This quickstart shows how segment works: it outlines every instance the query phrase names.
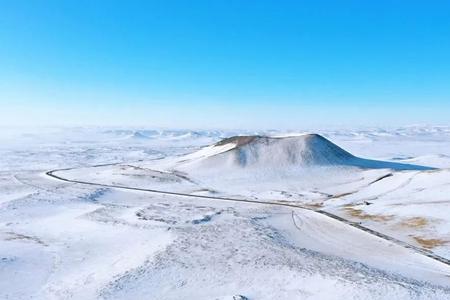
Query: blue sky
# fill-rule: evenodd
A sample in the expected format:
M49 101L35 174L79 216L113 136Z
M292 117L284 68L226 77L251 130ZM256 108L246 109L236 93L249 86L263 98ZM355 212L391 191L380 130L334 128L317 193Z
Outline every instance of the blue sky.
M334 126L429 124L450 124L450 2L444 1L171 1L0 1L0 125L136 125L174 127L242 128L292 128Z

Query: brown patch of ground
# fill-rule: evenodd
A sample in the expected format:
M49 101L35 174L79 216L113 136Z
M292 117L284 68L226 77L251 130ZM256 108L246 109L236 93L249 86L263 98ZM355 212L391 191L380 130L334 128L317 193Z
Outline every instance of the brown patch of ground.
M310 204L306 204L306 206L317 209L319 209L323 207L323 203L308 203Z
M319 209L323 207L323 203L315 202L317 203L306 203L302 201L288 200L276 200L275 202L282 204L294 205L296 206L303 207L307 207L313 209Z
M430 239L426 238L413 236L414 240L424 248L428 249L432 249L439 246L442 246L448 243L449 242L441 239L433 239L435 238Z
M429 224L429 221L426 219L422 217L413 217L405 220L400 223L400 226L406 227L419 228L425 227L425 226Z
M223 139L215 144L217 146L225 145L231 143L237 144L235 145L238 146L238 147L250 143L257 138L261 136L234 136L232 137Z
M347 207L344 207L345 212L354 217L361 219L374 221L379 222L384 222L393 219L393 215L376 215L365 213L363 210L355 208L350 206L345 206Z

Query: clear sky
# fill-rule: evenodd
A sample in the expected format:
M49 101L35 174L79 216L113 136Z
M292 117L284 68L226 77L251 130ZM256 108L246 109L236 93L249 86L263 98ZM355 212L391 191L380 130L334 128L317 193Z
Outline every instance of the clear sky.
M201 128L296 128L333 125L401 125L421 123L436 124L450 124L450 1L264 1L260 0L154 1L32 1L0 0L0 125L134 125Z

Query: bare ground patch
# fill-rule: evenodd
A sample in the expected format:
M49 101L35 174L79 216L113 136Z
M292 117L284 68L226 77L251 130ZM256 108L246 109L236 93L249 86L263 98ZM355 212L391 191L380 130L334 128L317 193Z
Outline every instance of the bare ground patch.
M422 217L411 217L413 218L409 218L402 221L399 225L403 227L416 228L422 228L430 224L430 221Z
M439 246L442 246L448 243L448 241L440 239L434 238L428 238L413 236L413 239L424 248L428 249L432 249Z
M353 217L364 220L369 220L379 222L383 222L392 220L394 216L390 215L381 215L369 214L360 209L355 208L350 206L347 206L343 208L345 212Z
M307 203L303 201L285 200L276 200L276 203L293 205L297 205L300 207L307 207L313 209L319 209L323 207L323 203L321 202L317 202Z

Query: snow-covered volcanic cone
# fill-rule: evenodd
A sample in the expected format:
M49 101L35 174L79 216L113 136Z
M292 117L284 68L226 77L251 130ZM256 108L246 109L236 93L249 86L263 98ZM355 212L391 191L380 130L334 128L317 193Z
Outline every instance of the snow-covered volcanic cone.
M341 168L350 167L369 169L419 170L425 170L430 168L421 166L379 161L360 158L353 155L318 134L307 134L299 136L283 137L251 136L237 136L225 139L211 146L206 147L197 152L186 156L176 164L175 169L188 172L195 172L217 170L227 171L244 169L248 171L269 170L277 171L288 170L306 170L318 167L337 167Z
M320 191L324 191L328 194L339 194L341 190L347 192L361 185L366 185L385 176L391 176L393 171L418 170L427 170L431 168L421 166L365 159L357 157L348 152L318 134L307 134L287 137L249 136L239 136L231 137L193 153L178 158L168 162L160 161L162 170L182 175L198 185L210 190L223 191L249 196L257 194L261 197L263 192L274 191L287 191L299 193L310 199ZM343 187L331 191L329 187ZM358 184L349 187L350 182Z

